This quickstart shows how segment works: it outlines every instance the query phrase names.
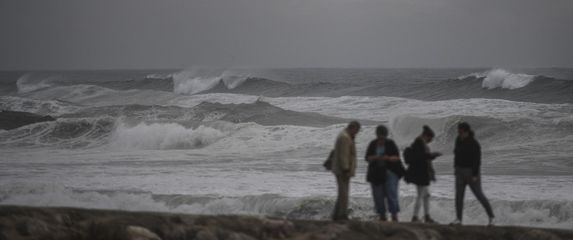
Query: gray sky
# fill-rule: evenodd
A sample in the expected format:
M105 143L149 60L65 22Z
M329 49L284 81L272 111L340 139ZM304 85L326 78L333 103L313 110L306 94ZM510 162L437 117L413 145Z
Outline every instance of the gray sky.
M0 69L62 69L143 68L184 68L197 65L228 67L573 67L573 1L569 0L157 0L97 0L89 1L67 0L0 0Z

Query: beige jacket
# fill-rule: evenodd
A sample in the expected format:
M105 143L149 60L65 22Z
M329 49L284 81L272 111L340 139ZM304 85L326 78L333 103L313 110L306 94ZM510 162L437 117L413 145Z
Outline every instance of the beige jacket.
M345 128L338 136L336 140L334 152L334 158L332 164L332 172L336 175L341 175L345 170L349 170L349 177L353 177L355 175L356 161L356 153L355 144L352 138Z

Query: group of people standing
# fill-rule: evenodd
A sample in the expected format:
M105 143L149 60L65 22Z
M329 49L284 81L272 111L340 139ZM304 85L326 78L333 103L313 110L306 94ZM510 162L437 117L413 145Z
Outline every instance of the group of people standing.
M398 222L398 215L400 211L399 196L399 183L402 178L408 183L416 185L417 195L412 218L412 222L437 223L430 217L430 194L429 185L436 180L432 161L443 154L436 152L432 152L428 145L436 135L430 127L424 126L420 135L404 151L404 159L408 167L404 167L400 155L400 151L395 142L388 138L388 129L380 124L376 129L376 138L369 143L365 156L368 166L366 177L371 186L375 209L381 221L388 221L387 212L390 213L391 221ZM481 162L481 149L469 124L461 121L458 125L458 135L455 142L454 155L455 179L455 192L456 220L451 224L462 225L462 215L465 190L468 185L476 197L485 209L489 217L489 225L493 225L494 215L488 200L483 193L481 186L480 168ZM331 170L336 177L338 189L338 195L332 216L334 220L348 220L348 204L350 185L350 179L355 175L356 163L356 151L354 139L360 130L361 126L359 122L353 120L337 137L332 156L332 163ZM419 218L419 212L422 205L424 209L423 219Z

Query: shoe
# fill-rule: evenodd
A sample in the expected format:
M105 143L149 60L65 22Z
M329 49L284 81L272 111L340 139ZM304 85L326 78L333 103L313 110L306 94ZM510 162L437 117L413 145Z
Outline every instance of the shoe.
M460 226L462 225L462 221L458 219L457 219L449 224L452 226Z
M487 226L495 226L495 218L491 217L490 216L489 221Z
M427 214L424 218L424 222L427 223L431 224L435 224L438 223L434 220L428 215Z
M333 217L333 221L337 222L341 222L348 221L349 219L349 217L347 216L339 216L337 217Z
M391 216L392 221L395 222L399 222L398 216L394 214Z
M379 221L386 222L387 221L387 217L384 215L380 215L379 217Z
M411 222L415 223L419 223L420 221L418 217L417 216L413 216Z

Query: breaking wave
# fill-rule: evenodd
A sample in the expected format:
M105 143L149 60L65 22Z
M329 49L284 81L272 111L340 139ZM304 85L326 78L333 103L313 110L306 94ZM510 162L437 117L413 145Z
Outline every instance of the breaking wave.
M231 133L225 129L218 129L201 125L194 129L185 127L181 125L173 123L165 123L167 124L155 123L149 124L141 123L132 127L123 124L119 124L114 131L111 137L110 146L115 149L138 149L151 150L180 149L188 149L201 148L209 145L226 136Z
M216 70L187 70L172 75L174 86L174 92L178 94L196 94L213 88L221 83L225 85L227 89L233 89L244 83L250 77L247 75L239 75L230 71L225 71L221 72Z
M43 115L57 115L66 113L70 113L79 110L80 106L67 102L59 100L41 100L31 99L9 96L2 96L0 99L0 109L12 111L28 112Z
M482 82L482 88L493 89L497 88L510 89L510 90L524 87L534 81L538 76L534 75L530 75L521 73L513 73L504 69L498 69L494 69L483 72L475 73L460 77L459 79L464 79L471 78L484 80Z
M62 77L49 74L35 73L27 73L22 76L18 79L16 83L17 87L19 93L26 93L35 91L41 89L47 88L53 86L55 82Z
M15 147L30 147L53 146L57 146L61 148L85 148L101 146L107 142L107 138L114 126L115 120L111 118L105 118L91 119L87 118L85 119L61 119L51 122L45 122L29 125L12 130L0 133L1 137L0 145Z

